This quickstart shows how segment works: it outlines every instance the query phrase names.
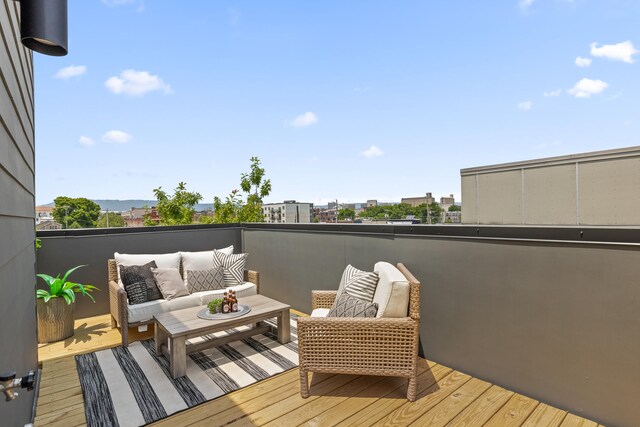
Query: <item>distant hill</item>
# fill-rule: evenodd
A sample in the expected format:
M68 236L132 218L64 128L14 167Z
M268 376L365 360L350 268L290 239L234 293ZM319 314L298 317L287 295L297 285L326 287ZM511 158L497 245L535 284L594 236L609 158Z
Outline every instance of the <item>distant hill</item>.
M94 200L93 201L99 205L103 211L107 210L117 212L128 211L132 208L152 207L156 205L157 201L155 200ZM213 208L213 204L199 204L195 206L195 211L201 211ZM54 206L53 202L43 206Z

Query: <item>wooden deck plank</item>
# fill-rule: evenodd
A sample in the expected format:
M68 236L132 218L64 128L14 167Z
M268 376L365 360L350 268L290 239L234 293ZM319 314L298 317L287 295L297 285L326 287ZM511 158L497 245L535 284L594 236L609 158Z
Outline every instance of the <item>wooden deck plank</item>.
M337 424L339 426L353 426L368 425L377 421L406 404L406 394L397 395L393 394L389 394L376 400L363 409L345 419ZM425 378L420 378L418 382L417 391L417 402L421 402L421 399L428 394L438 390L439 386L437 383L448 377L452 373L452 369L441 365L437 365L425 373Z
M580 417L574 414L568 413L563 421L559 427L597 427L597 423Z
M539 403L538 401L519 394L514 394L509 400L485 425L487 427L501 427L520 426L531 414Z
M534 427L539 426L558 427L563 421L567 413L567 412L542 403L540 403L526 420L522 427Z
M348 399L335 406L330 410L326 410L303 423L299 426L331 426L336 425L353 415L378 401L381 397L388 398L402 399L406 398L407 380L403 378L393 377L386 377L380 382L369 388L362 390L355 395L353 399ZM432 377L430 372L427 376L428 369L434 369L437 365L432 363L430 367L424 366L419 367L418 382L428 381Z
M388 426L407 425L416 420L466 383L473 378L468 375L453 371L423 392L419 393L415 402L410 402L404 401L401 406L393 411L384 413L381 419L375 420L375 425L384 425ZM366 423L367 419L361 419L361 421Z
M475 426L479 426L483 425L512 397L514 393L495 385L493 385L484 393L457 415L448 425L458 427Z
M411 425L422 426L427 425L436 427L440 427L444 426L454 418L464 409L491 387L491 384L476 378L471 379L447 396L431 409L416 419L401 425ZM400 425L396 423L388 425Z

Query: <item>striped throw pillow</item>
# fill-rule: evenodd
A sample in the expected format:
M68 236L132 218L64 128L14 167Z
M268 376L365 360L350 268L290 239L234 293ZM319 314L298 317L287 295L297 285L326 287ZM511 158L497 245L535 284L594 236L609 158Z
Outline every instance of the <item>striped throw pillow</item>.
M360 270L348 264L343 275L340 288L341 288L343 292L361 299L372 303L379 278L377 272L368 272Z
M213 260L214 268L223 268L223 275L225 286L235 286L243 283L245 266L248 255L248 253L240 254L227 254L217 250L213 250Z

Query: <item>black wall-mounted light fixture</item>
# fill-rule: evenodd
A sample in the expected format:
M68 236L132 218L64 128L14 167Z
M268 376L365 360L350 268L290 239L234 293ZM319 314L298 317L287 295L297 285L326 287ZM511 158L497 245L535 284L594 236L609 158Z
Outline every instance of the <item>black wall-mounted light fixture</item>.
M57 56L63 56L68 53L67 12L67 0L19 0L21 5L21 42L28 48L32 50L46 55Z

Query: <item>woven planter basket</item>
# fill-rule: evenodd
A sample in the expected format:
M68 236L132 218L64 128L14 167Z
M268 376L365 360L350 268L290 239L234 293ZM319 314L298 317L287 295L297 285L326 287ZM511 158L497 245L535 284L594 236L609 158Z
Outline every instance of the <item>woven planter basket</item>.
M63 340L73 335L74 331L73 304L67 304L64 298L59 297L55 298L51 298L46 304L42 298L37 299L38 338L38 343L46 343Z

